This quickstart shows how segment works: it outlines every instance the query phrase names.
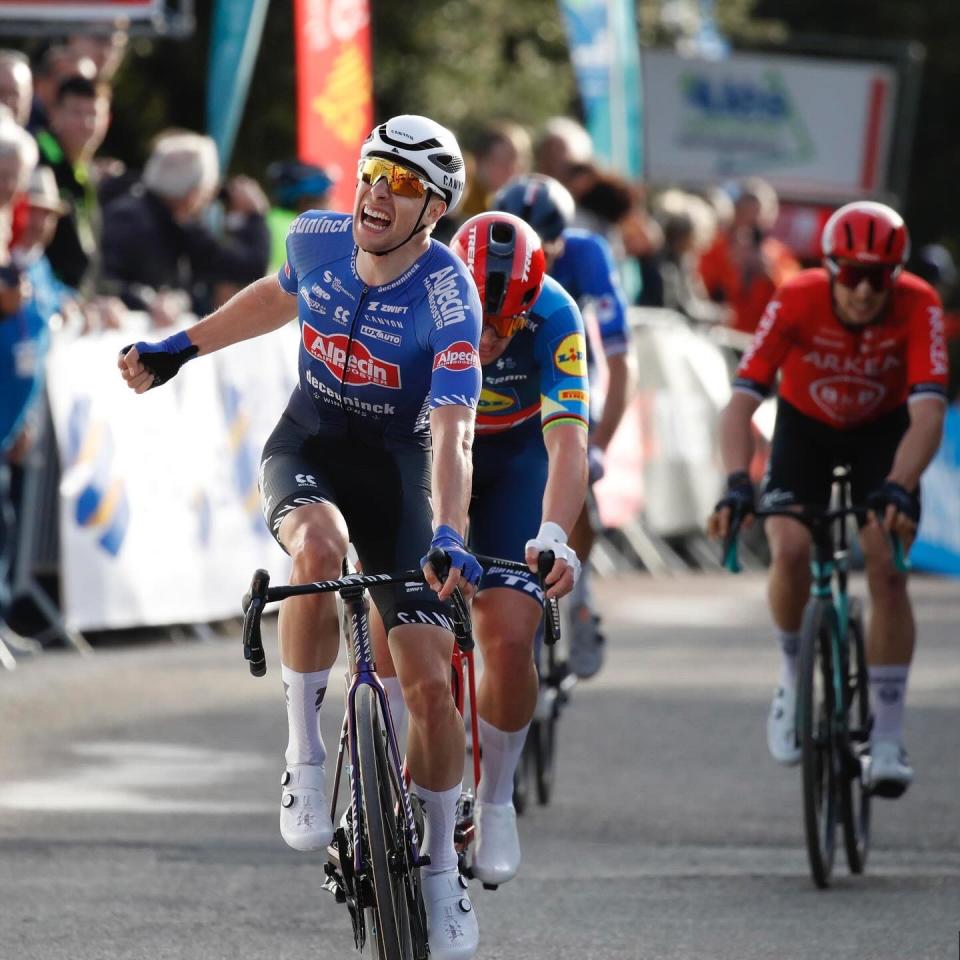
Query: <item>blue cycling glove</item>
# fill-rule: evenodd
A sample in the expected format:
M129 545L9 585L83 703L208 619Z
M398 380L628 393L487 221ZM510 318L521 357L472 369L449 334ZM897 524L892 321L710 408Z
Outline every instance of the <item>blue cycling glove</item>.
M724 508L729 508L731 522L739 522L755 512L755 490L748 473L744 471L738 471L728 475L726 491L723 496L714 507L715 513Z
M451 567L460 569L468 582L474 585L478 584L484 571L474 556L466 549L463 538L452 527L445 525L439 525L436 530L430 546L430 551L437 549L442 550L450 559ZM428 563L429 553L420 559L420 566L424 568Z
M150 343L141 341L123 348L121 353L126 354L132 346L136 347L140 359L146 370L155 376L150 389L161 385L172 379L183 365L198 354L199 348L191 342L186 332L182 331L157 343Z

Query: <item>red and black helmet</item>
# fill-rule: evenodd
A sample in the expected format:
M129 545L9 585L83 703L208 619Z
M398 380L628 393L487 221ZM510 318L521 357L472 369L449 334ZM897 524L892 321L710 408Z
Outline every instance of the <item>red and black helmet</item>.
M472 217L457 230L450 243L451 250L465 263L477 286L483 308L485 321L519 318L529 311L540 292L546 268L541 240L535 230L519 217L504 212L489 212Z
M883 204L870 201L858 201L847 204L835 211L825 225L822 235L822 252L825 259L832 262L849 261L865 266L873 265L900 268L908 259L910 247L909 235L902 217L893 209Z

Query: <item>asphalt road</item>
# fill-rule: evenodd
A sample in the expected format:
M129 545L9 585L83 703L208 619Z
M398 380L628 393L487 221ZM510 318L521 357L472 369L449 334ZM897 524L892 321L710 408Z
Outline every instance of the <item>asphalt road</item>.
M849 877L841 860L833 888L819 893L809 881L803 844L799 771L779 768L765 753L764 720L778 661L766 624L762 579L709 576L657 580L637 576L601 584L609 643L609 661L600 677L578 686L563 718L556 800L522 819L524 862L517 880L496 892L472 890L481 925L481 959L736 960L867 957L871 960L957 960L960 923L960 583L921 579L914 584L921 638L910 687L907 736L918 780L903 800L875 803L874 844L865 876ZM92 658L50 653L0 678L0 960L222 960L342 958L354 953L347 915L321 888L320 860L284 848L276 819L286 729L275 653L266 680L249 677L235 637L211 642L102 649ZM331 691L323 711L328 746L337 740L339 700Z

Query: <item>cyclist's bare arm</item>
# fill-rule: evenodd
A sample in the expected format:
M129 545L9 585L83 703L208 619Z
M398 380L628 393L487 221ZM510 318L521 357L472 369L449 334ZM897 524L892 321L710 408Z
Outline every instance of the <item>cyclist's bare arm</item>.
M603 450L607 448L624 414L630 395L634 379L634 366L632 354L628 351L607 358L608 380L603 412L591 438L591 442Z
M754 447L751 423L753 416L762 401L754 394L741 390L734 390L727 406L721 415L720 428L720 444L722 461L727 475L748 470ZM708 520L707 529L710 536L717 538L724 538L729 530L729 508L724 508L712 514ZM749 523L749 516L745 522Z
M566 531L571 530L583 506L587 487L587 431L581 424L560 424L550 427L543 436L549 460L547 481L543 500L542 521L556 523Z
M269 275L247 286L220 308L190 328L189 340L198 350L198 355L204 355L241 341L259 336L280 328L297 314L296 299L281 289L274 275ZM153 376L140 361L136 346L118 358L118 366L129 386L138 393L146 391L153 383Z
M942 439L946 404L939 395L914 399L908 405L910 423L897 448L887 480L900 485L910 492L917 489L921 476L936 454ZM887 507L887 515L882 520L887 531L896 528L900 536L911 536L916 525L907 518L899 518L892 505Z
M232 297L227 303L190 328L190 339L199 349L199 355L204 355L241 341L257 337L280 328L297 315L297 299L284 291L279 285L275 274L271 274L252 283Z
M461 534L465 534L472 478L472 450L475 416L474 409L461 405L442 405L431 411L430 418L433 451L432 468L432 499L434 529L445 524ZM447 599L459 582L459 571L453 568L439 595L440 599ZM426 567L425 574L428 583L434 590L439 583L431 568Z

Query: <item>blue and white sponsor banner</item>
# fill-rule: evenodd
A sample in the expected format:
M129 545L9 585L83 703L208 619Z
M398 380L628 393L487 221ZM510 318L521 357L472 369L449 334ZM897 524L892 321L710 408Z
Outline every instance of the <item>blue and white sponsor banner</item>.
M943 441L936 457L922 477L922 517L917 539L911 551L911 561L915 568L932 572L960 575L960 407L948 408Z
M559 0L566 25L572 60L589 130L597 155L625 175L638 178L642 173L642 145L640 53L635 20L635 4L626 0Z
M794 199L843 199L874 195L886 188L890 143L896 104L897 82L894 68L881 63L767 54L734 54L721 60L686 58L667 50L644 50L643 61L645 175L651 182L705 186L727 178L756 174L768 178L781 193Z
M259 510L257 482L260 453L296 382L297 331L294 324L282 330L190 362L168 385L138 396L125 386L115 360L131 335L111 332L55 342L48 361L48 390L61 460L60 513L62 607L69 628L83 630L211 621L236 615L255 568L267 568L278 582L286 582L290 562L270 536Z

